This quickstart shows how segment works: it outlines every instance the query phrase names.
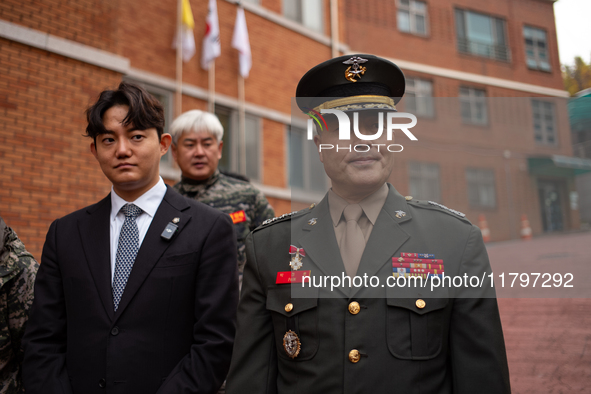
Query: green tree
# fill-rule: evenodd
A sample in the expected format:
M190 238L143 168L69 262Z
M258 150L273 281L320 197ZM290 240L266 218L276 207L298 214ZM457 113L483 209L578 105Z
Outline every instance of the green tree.
M574 60L575 60L574 66L563 65L563 78L565 89L573 96L580 91L587 88L591 88L591 65L584 62L581 57L577 56Z

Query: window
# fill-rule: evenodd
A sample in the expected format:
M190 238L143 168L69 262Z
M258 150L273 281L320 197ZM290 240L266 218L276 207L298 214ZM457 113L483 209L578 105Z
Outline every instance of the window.
M412 0L398 0L398 10L397 15L398 29L403 32L406 32L418 35L427 35L427 6L424 1Z
M556 144L556 131L555 124L554 105L550 102L540 100L532 99L533 124L534 128L534 135L536 143L551 145Z
M174 119L173 110L173 92L146 84L136 80L128 78L123 78L124 81L140 85L156 98L162 105L164 109L165 120L164 133L168 133L168 128ZM163 178L172 179L180 179L180 171L172 156L172 151L169 147L168 153L161 157L160 164L160 174Z
M307 134L305 129L290 126L288 129L288 162L289 184L292 189L297 189L303 191L325 193L327 190L327 182L323 166L320 161L318 152L316 146L312 141L307 139Z
M466 171L466 177L468 188L469 205L474 208L494 208L496 205L495 181L494 170L469 168Z
M480 89L465 87L460 87L460 95L461 115L463 123L482 125L487 125L487 112L485 91Z
M524 26L524 30L523 32L525 41L526 57L527 66L532 69L536 69L546 71L552 70L549 63L548 54L546 33L544 30L532 27Z
M409 162L410 195L423 200L440 201L440 185L439 164L420 162Z
M482 56L503 61L510 61L510 55L505 32L505 21L499 18L493 17L475 12L455 9L458 46L459 52Z
M247 114L245 116L246 169L241 168L241 155L242 155L239 120L239 116L238 111L228 108L215 105L215 113L218 117L224 129L222 156L218 164L218 169L238 173L245 175L251 180L260 181L262 178L260 168L260 122L258 117Z
M299 23L312 30L323 33L323 23L322 0L283 0L283 13L285 17Z
M434 117L434 103L432 82L425 80L411 77L406 79L406 87L404 99L405 111L418 116L429 117Z

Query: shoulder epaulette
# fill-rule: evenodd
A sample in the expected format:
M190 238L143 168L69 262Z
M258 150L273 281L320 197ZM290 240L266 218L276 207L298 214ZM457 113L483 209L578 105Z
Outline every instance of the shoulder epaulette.
M295 211L281 215L280 216L265 220L260 226L255 229L255 230L263 228L275 223L281 222L292 218L294 216L307 213L308 212L314 207L312 205L310 208L302 209L304 210Z
M442 204L432 201L407 200L407 202L414 206L422 208L432 209L440 211L449 214L466 222L470 223L465 214L459 211L449 208Z

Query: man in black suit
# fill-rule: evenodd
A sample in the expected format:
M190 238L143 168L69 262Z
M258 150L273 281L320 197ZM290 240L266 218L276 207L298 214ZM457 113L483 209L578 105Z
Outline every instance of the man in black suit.
M246 241L247 259L238 314L238 328L232 362L227 381L227 394L362 394L371 393L510 394L508 368L500 319L493 289L485 285L481 288L450 287L437 282L443 272L450 278L481 276L491 272L480 231L460 213L436 203L401 195L387 182L394 167L394 156L385 146L394 142L387 140L377 112L392 113L404 92L405 80L401 70L390 61L375 56L359 54L334 58L312 68L299 82L295 98L301 110L315 115L322 128L314 139L332 188L320 203L297 213L270 220L250 233ZM350 140L340 139L340 128L335 116L326 110L346 114L352 129ZM411 278L422 278L415 287Z
M35 298L25 338L24 381L27 393L63 394L120 393L214 393L219 388L229 367L234 335L238 285L235 238L230 217L200 203L186 199L165 185L159 175L159 162L170 146L171 136L163 133L164 118L162 105L141 87L123 82L117 89L102 92L98 100L87 112L87 135L92 138L90 148L105 175L112 183L111 193L102 201L54 221L49 230L35 287Z

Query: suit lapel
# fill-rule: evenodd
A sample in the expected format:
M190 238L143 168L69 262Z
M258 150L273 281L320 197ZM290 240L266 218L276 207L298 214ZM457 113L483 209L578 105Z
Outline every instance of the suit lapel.
M110 217L111 205L110 194L94 206L89 207L87 211L88 217L83 220L79 220L78 225L83 248L89 268L102 303L108 316L113 320L114 311L111 282L110 247L110 225L109 221Z
M322 272L324 275L337 276L341 277L344 271L344 267L335 234L333 224L328 207L328 200L326 195L323 200L305 218L316 218L316 224L310 226L307 221L302 226L299 238L295 242L300 244L304 249L306 253L306 259L310 259ZM313 276L319 273L312 272Z
M166 249L175 241L179 234L185 226L191 219L191 215L187 212L181 212L186 210L190 207L185 198L167 186L167 191L153 219L139 250L123 294L117 311L114 315L115 321L119 318L129 304L148 276ZM166 226L175 217L179 217L178 229L177 234L169 241L162 238L161 235Z
M401 228L400 223L407 221L412 219L405 200L390 184L388 196L372 230L371 234L363 253L357 273L357 277L365 274L369 277L376 275L381 268L387 263L391 263L391 258L397 251L411 236ZM405 212L405 216L401 218L396 218L396 210L401 210ZM352 297L362 288L357 288L353 287L351 297Z

